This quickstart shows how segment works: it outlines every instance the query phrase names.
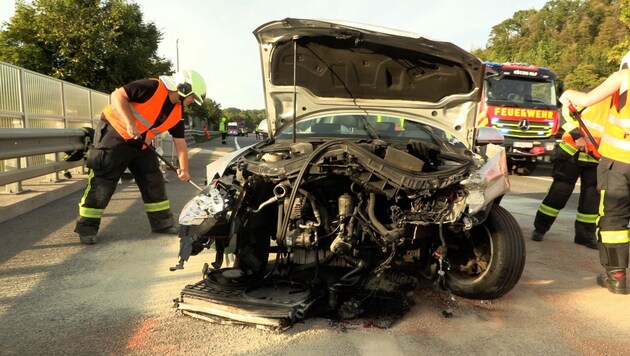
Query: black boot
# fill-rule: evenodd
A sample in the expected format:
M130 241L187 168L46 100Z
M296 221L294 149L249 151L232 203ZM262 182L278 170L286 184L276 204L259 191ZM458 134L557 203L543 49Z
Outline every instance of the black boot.
M544 233L537 230L534 230L531 237L531 240L536 241L542 241L544 237Z
M598 244L596 239L580 239L576 237L574 240L574 243L586 246L588 248L597 250L598 248Z
M625 269L607 269L606 272L602 273L597 276L597 284L602 287L607 288L611 293L618 294L627 294Z

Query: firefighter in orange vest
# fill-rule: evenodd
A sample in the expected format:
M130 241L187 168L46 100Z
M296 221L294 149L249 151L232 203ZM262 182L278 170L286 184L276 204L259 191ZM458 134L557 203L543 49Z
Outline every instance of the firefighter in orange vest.
M630 51L623 58L620 70L609 76L604 82L587 94L569 90L561 96L560 101L564 104L572 103L581 106L590 106L613 94L609 117L604 129L599 148L601 156L598 167L598 187L601 193L597 233L600 244L600 261L606 272L597 275L597 284L616 294L627 294L626 272L629 258L630 230L628 226L630 222L630 102L628 97L630 82L630 70L628 66L630 59Z
M599 154L595 145L589 141L588 135L576 120L572 120L566 106L563 109L563 115L567 121L563 127L565 131L562 137L562 141L555 149L552 173L553 181L536 214L534 225L535 229L531 238L535 241L542 241L545 234L551 227L560 212L565 206L571 195L579 178L581 183L578 207L574 227L575 231L574 242L592 249L598 249L596 234L596 220L598 216L598 210L599 194L597 190L597 169ZM603 132L603 126L607 120L611 97L593 106L588 108L580 115L590 134L598 143Z
M190 178L188 171L188 154L182 117L183 107L193 103L202 104L206 93L206 84L200 74L191 70L184 70L172 76L161 76L157 79L144 79L135 81L115 90L111 96L111 105L104 109L96 130L92 148L90 148L86 164L90 168L87 187L79 205L79 217L74 231L78 233L82 244L95 244L102 216L114 192L121 175L129 168L141 193L151 230L158 233L177 233L166 193L163 175L160 168L157 156L145 146L156 136L167 131L172 135L179 162L177 172L179 179L187 182Z

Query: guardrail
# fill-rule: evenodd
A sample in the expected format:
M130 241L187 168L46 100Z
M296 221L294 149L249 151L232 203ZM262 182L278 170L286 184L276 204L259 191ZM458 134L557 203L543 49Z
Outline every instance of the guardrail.
M44 181L53 182L61 180L61 171L83 166L83 160L68 162L62 160L65 152L83 149L84 145L83 140L85 133L78 129L14 129L0 128L0 161L2 162L0 174L0 186L5 185L5 193L22 193L22 181L39 177L46 176ZM176 159L169 136L165 143L162 139L153 141L156 148L161 148L165 155L170 155L174 162ZM193 135L205 135L204 131L196 130L186 130L186 142L190 148L197 143ZM41 155L45 156L45 163L41 163ZM39 156L37 160L31 159L35 156Z
M73 162L67 162L61 161L62 156L65 151L72 151L84 148L83 139L85 133L78 129L0 129L0 160L5 160L3 165L4 169L0 174L0 185L6 185L5 189L6 193L22 193L22 181L48 175L47 181L53 182L60 179L59 172L83 165L83 161ZM29 166L29 157L37 155L45 155L45 164Z

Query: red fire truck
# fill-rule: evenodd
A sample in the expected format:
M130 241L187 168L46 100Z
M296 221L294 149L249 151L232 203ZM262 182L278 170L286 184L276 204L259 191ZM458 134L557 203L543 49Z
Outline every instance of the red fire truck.
M556 141L556 135L559 128L559 116L558 99L560 85L554 73L547 68L519 63L503 63L485 62L486 72L483 98L478 117L477 126L491 126L501 131L505 138L505 144L509 167L513 172L523 175L531 174L539 161L547 161L552 156Z

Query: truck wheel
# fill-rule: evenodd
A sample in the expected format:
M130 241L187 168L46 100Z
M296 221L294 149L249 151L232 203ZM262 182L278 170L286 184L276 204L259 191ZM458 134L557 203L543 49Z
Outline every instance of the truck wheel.
M536 168L538 163L534 162L529 162L522 164L518 165L516 171L517 175L526 176L528 176L532 174Z
M453 240L448 243L458 244L458 249L450 248L447 256L451 270L446 272L446 285L456 295L467 298L476 299L492 299L501 297L513 289L519 280L523 271L526 257L525 244L522 231L516 219L506 210L501 206L493 205L485 222L472 229L469 238L452 236Z

